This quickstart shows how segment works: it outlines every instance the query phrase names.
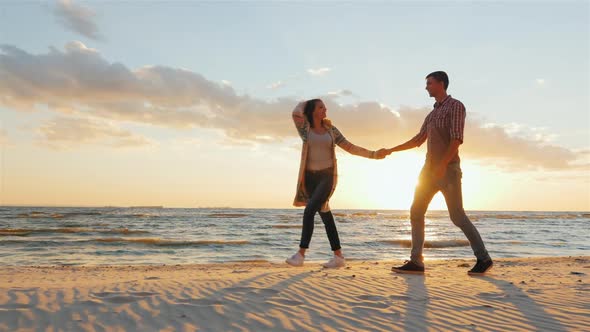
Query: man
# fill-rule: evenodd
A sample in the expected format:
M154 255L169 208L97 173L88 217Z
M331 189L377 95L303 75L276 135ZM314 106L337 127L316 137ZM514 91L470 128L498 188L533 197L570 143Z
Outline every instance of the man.
M493 263L477 230L466 215L463 208L461 182L462 175L458 150L459 146L463 143L463 135L466 112L463 104L446 93L449 83L448 75L442 71L430 73L426 78L426 89L431 97L435 98L434 108L427 116L418 134L409 141L388 150L389 153L418 147L427 141L427 151L426 160L419 177L419 182L416 188L410 214L412 233L412 241L411 258L402 266L392 268L393 271L400 273L424 273L424 264L422 255L425 237L424 231L425 225L425 214L430 203L435 194L439 191L443 193L452 222L461 229L468 239L477 259L477 264L467 273L476 275L483 274L491 268Z

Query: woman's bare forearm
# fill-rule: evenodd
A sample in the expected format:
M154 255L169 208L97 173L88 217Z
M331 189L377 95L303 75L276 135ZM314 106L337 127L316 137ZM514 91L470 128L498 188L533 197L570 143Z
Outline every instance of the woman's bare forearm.
M375 159L376 158L375 151L369 150L359 146L357 146L347 141L345 141L339 144L339 145L342 149L351 154L354 155L371 159Z

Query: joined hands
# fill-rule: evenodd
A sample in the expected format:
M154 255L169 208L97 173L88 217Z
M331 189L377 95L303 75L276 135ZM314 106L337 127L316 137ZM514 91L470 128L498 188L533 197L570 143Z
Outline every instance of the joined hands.
M391 154L393 151L393 149L389 149L384 148L377 150L375 154L375 159L383 159L387 156Z

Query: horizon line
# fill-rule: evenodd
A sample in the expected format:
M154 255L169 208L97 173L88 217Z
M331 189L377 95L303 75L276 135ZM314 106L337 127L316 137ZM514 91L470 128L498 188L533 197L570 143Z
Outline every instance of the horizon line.
M81 205L77 206L69 205L31 205L27 204L7 205L0 204L0 208L21 207L39 207L43 208L47 207L54 208L146 208L169 209L229 209L260 210L294 210L303 209L300 207L273 208L271 207L234 207L222 206L200 207L181 207L157 205L120 206L116 205ZM590 210L494 210L466 209L466 211L479 212L563 212L590 213ZM338 208L331 211L346 210L371 211L409 211L409 209L380 209L346 208ZM449 211L446 209L430 209L427 211Z

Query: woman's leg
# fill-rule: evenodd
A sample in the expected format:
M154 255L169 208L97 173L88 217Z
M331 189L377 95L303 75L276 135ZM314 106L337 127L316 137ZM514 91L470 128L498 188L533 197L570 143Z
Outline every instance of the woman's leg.
M310 243L314 228L314 220L315 214L319 211L326 200L327 199L332 188L332 174L317 173L315 174L310 174L306 175L306 188L310 193L310 197L304 211L302 232L300 244L300 253L304 254Z
M310 198L304 210L303 216L303 220L301 236L299 253L305 256L305 252L309 247L309 243L310 243L314 228L314 218L315 214L313 206L314 204ZM318 184L318 179L316 174L311 173L307 173L305 178L305 182L306 190L313 195Z
M319 213L324 224L325 225L326 233L328 237L332 251L337 255L342 257L340 241L332 212L328 211L329 212L319 212Z

